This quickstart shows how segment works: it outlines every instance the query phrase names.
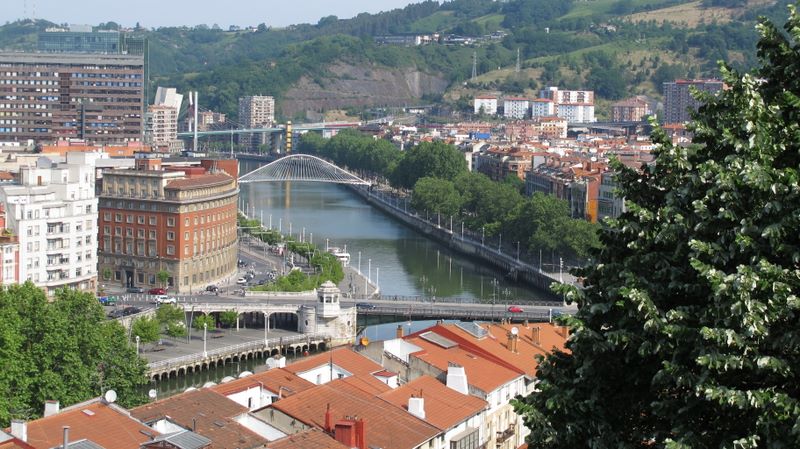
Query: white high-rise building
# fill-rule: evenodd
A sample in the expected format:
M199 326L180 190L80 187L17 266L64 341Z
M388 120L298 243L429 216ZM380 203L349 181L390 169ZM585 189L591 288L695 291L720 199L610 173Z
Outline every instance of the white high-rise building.
M0 201L6 205L7 225L19 238L19 281L30 280L52 295L56 289L65 287L95 291L97 276L97 235L98 201L95 195L95 161L108 156L104 153L67 153L66 162L57 164L44 157L39 159L36 165L20 167L19 182L0 186Z
M177 93L175 88L168 88L158 87L156 94L154 103L149 109L145 118L145 126L146 142L154 146L160 151L176 152L182 150L183 146L183 142L177 138L178 124L178 116L182 102L183 95Z
M247 128L259 128L272 126L275 121L275 101L273 96L248 96L239 98L238 113L238 121L241 126ZM264 134L260 139L248 134L241 134L239 137L241 145L251 148L264 143Z
M474 113L477 114L483 113L487 115L496 115L498 107L498 101L497 97L493 96L479 96L474 98Z

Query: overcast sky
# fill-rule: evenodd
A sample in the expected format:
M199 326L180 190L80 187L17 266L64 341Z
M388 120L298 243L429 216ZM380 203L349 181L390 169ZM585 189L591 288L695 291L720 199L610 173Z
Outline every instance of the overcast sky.
M284 26L297 23L316 23L320 17L335 15L341 18L349 18L361 12L377 12L401 7L420 0L142 0L126 1L104 0L1 0L0 23L25 18L45 19L57 23L90 24L95 25L102 22L113 21L132 28L138 21L144 27L170 26L206 24L210 26L216 23L224 29L231 25L257 25L262 22L272 26Z

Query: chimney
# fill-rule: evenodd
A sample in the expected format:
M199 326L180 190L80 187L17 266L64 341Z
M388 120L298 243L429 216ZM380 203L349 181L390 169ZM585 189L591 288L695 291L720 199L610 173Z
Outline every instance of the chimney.
M533 344L537 345L538 347L541 343L540 342L540 329L537 325L531 329L531 337Z
M396 338L403 338L404 334L403 327L403 325L401 324L397 326L396 333Z
M467 395L468 393L468 387L467 378L464 367L456 364L449 364L447 373L446 382L447 387L452 389L462 394Z
M337 441L346 446L352 448L356 447L357 443L357 438L355 424L352 420L348 419L336 423L334 437Z
M424 405L424 398L420 397L410 397L408 401L408 412L413 415L420 419L425 420L426 416Z
M355 421L355 439L356 447L360 449L368 449L366 441L366 423L365 419L361 418Z
M11 421L11 434L15 437L27 443L27 422L23 420L16 419Z
M47 400L44 407L44 417L48 417L59 413L60 406L59 401Z
M63 442L62 449L68 449L69 443L69 431L70 427L68 426L64 426L63 429Z
M328 402L327 407L325 414L325 424L324 422L325 428L323 429L327 432L333 431L332 412L331 413L330 402L329 404Z
M514 345L515 340L514 337L515 337L510 331L508 332L507 333L507 349L511 352L515 352Z

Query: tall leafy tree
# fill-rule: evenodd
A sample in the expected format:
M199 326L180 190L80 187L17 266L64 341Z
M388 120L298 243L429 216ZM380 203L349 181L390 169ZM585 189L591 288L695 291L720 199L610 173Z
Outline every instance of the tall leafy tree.
M42 290L29 283L0 288L0 426L7 426L11 418L31 418L42 414L45 400L58 400L64 405L70 405L102 394L112 388L118 393L120 403L126 406L138 405L145 399L139 389L146 381L144 360L138 357L127 339L126 332L118 322L105 320L102 308L94 295L70 290L59 291L53 301L48 301Z
M722 76L729 88L716 97L707 96L692 128L697 145L690 148L674 147L662 132L655 133L656 160L639 174L621 168L620 184L631 208L602 235L606 246L598 256L598 263L584 270L585 290L565 289L580 307L576 316L568 320L574 332L566 345L570 352L556 352L538 366L539 392L516 403L532 430L529 443L538 448L800 448L800 338L798 290L800 283L800 77L800 18L793 6L784 33L765 21L760 22L759 56L763 65L753 73L742 75L722 66Z
M467 172L467 163L464 155L455 147L442 142L424 142L407 151L405 157L401 160L392 174L391 180L395 184L411 189L420 178L431 177L452 180L461 174Z

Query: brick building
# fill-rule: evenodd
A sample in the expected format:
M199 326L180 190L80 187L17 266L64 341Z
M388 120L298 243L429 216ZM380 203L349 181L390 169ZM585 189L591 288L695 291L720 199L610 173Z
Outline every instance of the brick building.
M675 82L663 82L664 104L664 112L663 123L672 124L679 124L691 121L690 113L698 109L702 103L692 97L691 92L692 87L702 92L707 92L712 93L720 91L724 88L724 82L717 80L676 80Z
M235 160L196 160L178 165L155 158L149 158L139 155L135 170L112 170L104 172L100 199L99 254L99 272L106 282L129 286L155 287L161 285L157 274L163 270L171 274L168 283L170 290L180 293L197 291L235 274L237 267L238 240L236 231L238 194L238 167Z
M652 113L645 98L644 98L638 96L617 102L612 105L612 121L617 122L638 122L643 120L648 115Z

